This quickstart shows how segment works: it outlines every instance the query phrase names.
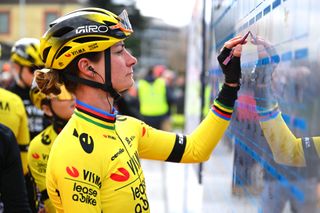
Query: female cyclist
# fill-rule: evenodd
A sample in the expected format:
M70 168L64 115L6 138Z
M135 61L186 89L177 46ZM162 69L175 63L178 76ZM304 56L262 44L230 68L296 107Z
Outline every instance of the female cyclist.
M30 98L33 104L38 108L44 111L45 115L51 119L52 124L45 129L30 142L28 153L28 163L29 169L35 181L37 187L39 191L40 197L39 209L45 209L45 212L50 213L54 213L55 209L49 199L47 192L45 183L46 183L45 179L47 163L49 156L51 148L55 139L59 133L63 128L72 115L75 105L74 97L66 90L64 86L61 86L61 93L56 96L48 96L40 92L36 84L33 84L30 91Z
M133 86L133 67L137 62L136 58L131 55L125 47L124 42L133 32L129 20L125 11L118 16L106 10L95 8L85 8L70 13L52 22L50 28L42 37L40 47L45 66L51 71L36 71L36 81L41 91L47 94L52 93L56 94L60 93L59 85L63 83L69 91L76 95L76 108L70 120L58 136L52 148L49 158L47 170L46 183L49 196L58 212L107 212L111 213L128 212L150 212L146 191L145 181L139 158L174 162L193 163L207 160L228 126L239 87L239 81L241 74L240 64L241 44L241 37L237 37L225 43L225 47L218 58L225 76L225 83L207 116L195 131L189 135L183 135L157 130L136 119L126 116L117 116L116 112L113 107L114 101L119 98L121 93ZM232 48L234 48L230 63L223 65L222 63L230 54Z

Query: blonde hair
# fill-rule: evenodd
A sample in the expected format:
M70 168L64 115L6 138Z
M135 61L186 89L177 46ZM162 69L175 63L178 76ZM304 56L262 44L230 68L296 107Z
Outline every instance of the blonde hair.
M50 69L42 69L40 70L36 70L34 74L35 74L35 77L34 77L38 87L42 93L46 94L47 95L52 94L57 95L61 93L61 89L60 88L63 83L62 82L59 76L59 75L58 71Z
M98 62L103 55L102 52L88 52L90 53L85 53L75 58L66 68L62 70L50 69L45 68L40 70L36 70L35 73L35 77L34 77L40 91L48 95L51 93L55 95L57 95L61 93L60 87L63 83L64 84L67 90L72 93L76 93L75 92L79 83L77 81L68 79L65 75L73 76L77 77L79 71L78 66L78 62L80 58L87 58L92 61L94 62Z

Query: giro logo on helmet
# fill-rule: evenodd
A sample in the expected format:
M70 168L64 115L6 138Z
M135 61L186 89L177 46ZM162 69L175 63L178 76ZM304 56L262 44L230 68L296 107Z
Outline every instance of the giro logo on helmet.
M81 26L76 29L76 34L86 33L90 33L94 32L99 33L106 33L108 31L108 27L104 25L88 25L84 26Z

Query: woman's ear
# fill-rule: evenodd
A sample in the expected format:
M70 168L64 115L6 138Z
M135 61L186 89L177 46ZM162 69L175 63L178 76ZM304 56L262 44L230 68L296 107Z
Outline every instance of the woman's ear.
M87 68L90 67L90 61L86 58L81 58L78 62L78 68L80 73L85 76L92 78L93 76L92 71Z
M43 111L47 116L52 117L53 116L53 112L51 110L50 106L46 104L44 104L41 106Z

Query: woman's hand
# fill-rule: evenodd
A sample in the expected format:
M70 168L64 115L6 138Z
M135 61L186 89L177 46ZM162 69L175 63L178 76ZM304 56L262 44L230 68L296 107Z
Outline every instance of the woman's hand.
M245 37L238 36L236 37L231 39L225 43L223 48L221 52L217 58L220 65L225 76L225 82L228 86L235 87L239 86L240 82L241 74L241 65L240 60L242 49L242 45L246 43L247 42Z

